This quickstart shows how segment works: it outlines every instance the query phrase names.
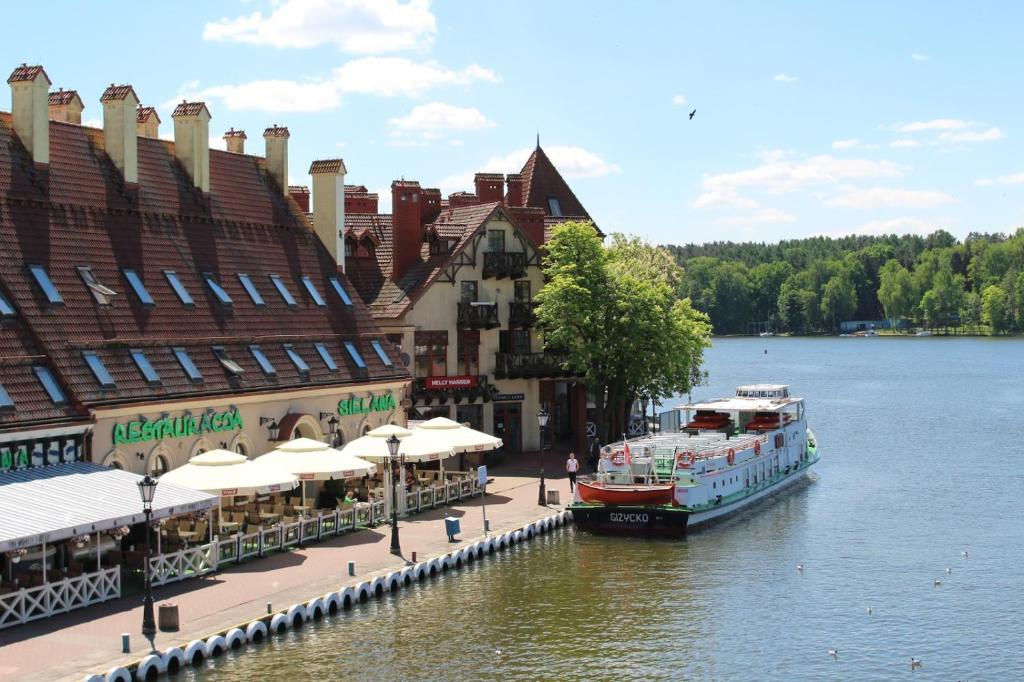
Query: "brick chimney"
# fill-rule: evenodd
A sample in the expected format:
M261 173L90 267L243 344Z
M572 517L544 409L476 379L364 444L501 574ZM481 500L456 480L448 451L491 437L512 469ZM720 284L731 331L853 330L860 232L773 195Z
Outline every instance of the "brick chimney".
M290 134L287 127L280 127L275 124L264 131L266 167L268 172L277 183L284 194L288 195L288 141Z
M49 92L48 99L49 120L59 121L81 125L81 115L85 105L76 91L60 88L57 92Z
M343 236L345 221L344 179L347 172L343 159L315 160L308 171L312 177L313 201L313 225L316 233L332 255L336 263L343 272L345 271L345 254Z
M509 213L513 219L519 226L524 233L538 246L544 245L545 223L545 213L542 208L530 207L509 207Z
M506 205L510 207L520 207L524 205L523 196L523 180L521 174L515 173L506 175L507 193L505 199Z
M192 180L194 186L206 194L210 189L209 162L209 123L211 116L204 102L190 102L184 101L175 108L172 114L174 125L175 153Z
M504 196L504 178L503 174L497 173L476 173L474 178L475 192L481 203L489 203L502 201Z
M289 186L288 189L289 196L297 203L301 211L306 214L310 213L310 189L306 186Z
M455 209L466 206L479 205L481 202L477 195L462 191L463 192L456 192L449 195L448 202L450 208Z
M439 188L424 188L422 192L421 200L420 204L421 208L421 225L433 224L441 212L441 206L442 196Z
M392 279L397 282L408 270L413 265L420 260L421 246L423 242L421 199L422 191L418 182L401 180L392 182L393 263L392 268Z
M126 184L138 184L137 146L137 134L136 123L139 101L131 85L119 85L111 84L101 96L100 101L103 108L104 132L104 144L107 154L122 174Z
M41 65L30 66L23 63L13 71L8 80L12 93L12 122L14 130L36 164L49 164L48 111L48 92L51 82Z
M226 148L228 152L239 154L244 154L244 146L247 136L243 130L236 130L232 127L222 136L226 144Z
M345 210L346 214L377 214L379 210L379 199L378 194L369 192L365 186L346 185L345 190Z
M152 139L158 139L159 135L159 126L161 121L154 107L144 106L140 106L137 110L136 124L137 136Z

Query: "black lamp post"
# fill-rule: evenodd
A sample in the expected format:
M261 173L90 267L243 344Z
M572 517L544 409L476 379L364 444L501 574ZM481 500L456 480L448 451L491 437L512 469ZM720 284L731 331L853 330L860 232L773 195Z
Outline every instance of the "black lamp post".
M340 421L333 415L327 420L331 444L333 446L338 446L338 432L337 428Z
M143 610L142 635L149 641L151 650L155 650L156 625L154 615L151 578L152 545L150 539L152 507L157 481L147 474L138 484L145 517L146 547L146 559L144 569L144 586L145 592Z
M544 471L545 429L548 423L549 415L547 411L542 407L537 414L538 423L540 428L540 479L538 505L542 506L546 506L546 497Z
M395 435L391 435L386 442L388 447L390 458L389 464L391 468L392 484L392 510L391 508L392 523L390 552L395 555L401 556L401 552L398 529L398 480L401 473L401 462L399 456L400 441Z
M268 434L270 442L277 442L281 428L274 418L270 417L260 417L259 419L259 424L262 426L266 424L268 429Z

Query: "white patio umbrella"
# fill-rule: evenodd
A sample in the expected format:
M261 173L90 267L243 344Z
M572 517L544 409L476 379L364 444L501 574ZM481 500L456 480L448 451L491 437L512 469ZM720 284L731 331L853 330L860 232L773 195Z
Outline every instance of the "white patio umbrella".
M297 438L280 445L275 449L255 459L253 464L296 476L303 487L305 481L315 481L339 478L354 478L373 473L376 469L376 464L330 447L323 442L307 438ZM303 507L305 504L305 490L303 489Z
M437 417L424 422L414 429L414 433L420 430L431 432L449 444L456 453L485 451L494 450L502 446L502 439L468 427L444 417Z
M293 489L299 483L296 476L266 467L258 466L243 455L230 451L217 449L206 452L191 458L187 464L164 473L159 480L219 496L218 503L218 519L221 518L222 498L254 494L261 495Z

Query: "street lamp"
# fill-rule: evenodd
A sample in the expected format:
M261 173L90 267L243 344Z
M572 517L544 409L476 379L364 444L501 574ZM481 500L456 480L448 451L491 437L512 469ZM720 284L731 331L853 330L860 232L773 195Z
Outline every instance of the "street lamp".
M154 616L151 577L151 569L152 547L150 540L152 505L158 480L146 475L138 484L145 517L146 549L146 559L144 569L144 586L145 592L143 610L142 635L149 641L151 649L155 651L156 624Z
M401 551L398 530L398 480L401 473L401 462L399 456L400 441L395 435L391 435L386 442L389 451L392 482L392 510L391 508L392 524L390 552L395 555L401 556Z
M544 463L545 435L545 429L548 423L549 415L547 411L542 407L537 414L538 423L540 428L540 479L538 505L542 506L546 506L546 497L543 461Z
M259 419L260 426L267 425L269 438L269 441L273 442L277 442L279 437L280 427L276 420L271 417L261 417Z

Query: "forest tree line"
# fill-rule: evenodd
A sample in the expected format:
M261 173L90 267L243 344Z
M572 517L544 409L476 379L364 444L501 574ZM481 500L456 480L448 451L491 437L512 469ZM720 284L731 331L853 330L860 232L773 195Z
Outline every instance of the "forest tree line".
M1012 235L972 233L962 242L942 229L929 235L822 237L783 241L775 244L719 242L665 247L684 269L678 294L690 298L694 308L709 314L715 334L741 334L769 330L800 334L835 333L843 320L891 320L895 326L899 321L932 329L975 331L994 334L1018 333L1024 330L1024 227Z

